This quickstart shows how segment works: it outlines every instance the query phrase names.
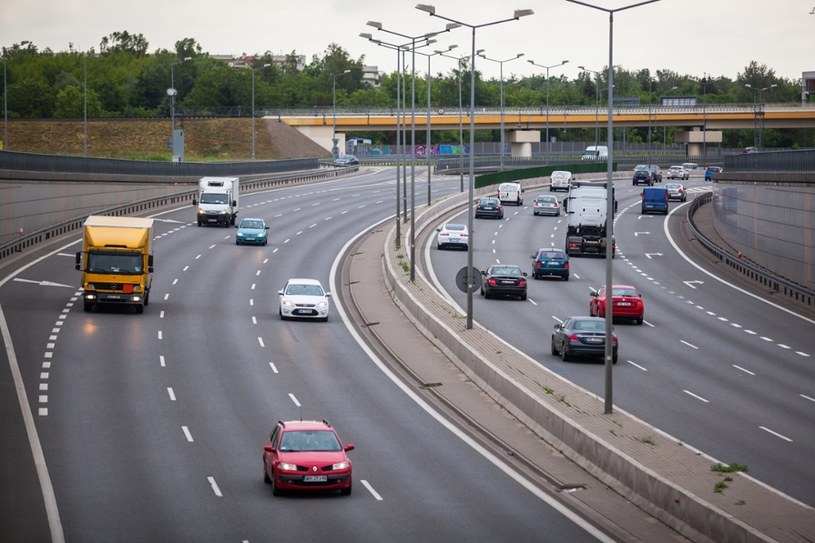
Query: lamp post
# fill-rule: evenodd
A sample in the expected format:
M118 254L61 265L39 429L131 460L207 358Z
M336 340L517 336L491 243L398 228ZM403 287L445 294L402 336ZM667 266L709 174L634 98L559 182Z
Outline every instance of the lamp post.
M83 156L87 157L88 155L88 99L87 101L88 91L87 66L87 52L85 52L83 56L84 62L84 81L83 104Z
M336 135L336 82L337 78L345 74L350 73L351 69L347 69L340 73L332 74L332 153L333 159L337 159L339 155L338 142Z
M251 138L252 146L252 160L256 160L256 145L255 122L255 73L257 70L264 69L272 65L269 62L258 68L251 68L251 77L252 81L251 90L252 105L251 109L252 113L252 120L251 124L252 140Z
M423 53L419 52L419 54L427 57L428 66L427 69L427 109L425 157L427 172L427 205L431 206L431 166L430 162L431 152L431 69L430 65L431 57L435 55L440 55L457 48L457 45L451 45L444 51L437 50L432 53Z
M437 35L441 32L435 32L427 33L416 36L412 36L393 31L383 28L381 23L376 21L368 21L367 25L376 28L381 31L394 35L402 37L411 41L411 152L411 194L410 235L410 278L411 282L415 282L415 172L416 164L415 141L415 52L417 40L427 40ZM459 26L459 25L448 24L444 31L448 31Z
M189 60L191 60L191 57L184 57L183 59L175 62L171 64L171 87L167 90L167 94L171 97L171 127L174 132L175 129L175 116L174 103L177 92L174 85L174 66L180 64Z
M10 150L8 131L8 80L7 75L8 53L7 49L3 46L3 63L4 101L4 127L3 150ZM28 39L20 42L19 46L20 48L31 43Z
M504 170L505 137L504 132L504 102L503 79L503 64L510 61L515 60L525 55L522 53L517 53L516 56L502 60L490 58L483 54L483 50L479 50L478 55L482 58L499 64L499 72L500 82L499 86L500 90L500 155L499 172Z
M754 94L754 112L756 128L754 130L754 145L757 149L761 149L763 145L763 102L760 106L757 99L762 95L764 91L777 87L777 84L772 84L767 87L759 88L754 87L750 84L745 84L745 87L751 89Z
M473 245L474 239L473 216L474 184L474 131L475 85L476 29L516 20L534 13L531 9L514 10L513 17L489 22L476 25L467 23L437 14L434 5L417 4L416 9L428 13L431 17L435 16L453 23L470 28L472 35L471 41L470 74L471 81L470 90L470 121L469 134L470 142L469 165L468 208L468 231L469 237L467 253L467 306L466 329L473 329Z
M562 66L569 62L569 60L564 60L557 64L549 65L549 66L537 64L532 59L527 61L534 66L546 69L546 127L545 132L546 136L547 160L551 150L550 148L549 133L549 93L550 87L549 70L552 68Z
M463 124L462 97L462 80L461 76L463 60L467 57L455 57L442 54L441 56L457 60L458 67L457 71L459 103L459 141L460 153L459 151L460 192L464 191L463 167L464 147Z
M600 78L601 72L588 69L584 66L578 66L582 71L591 73L595 75L596 102L595 113L595 149L599 144L599 100L600 94L599 90Z
M608 125L607 144L608 148L607 171L607 228L605 290L606 294L605 349L604 357L605 367L605 391L604 414L613 414L612 371L612 348L611 344L612 320L612 270L613 244L613 214L614 208L613 201L614 197L613 188L613 92L613 23L614 13L630 9L659 1L660 0L647 0L613 9L595 5L578 0L565 0L567 1L604 12L609 15L609 51L608 74Z

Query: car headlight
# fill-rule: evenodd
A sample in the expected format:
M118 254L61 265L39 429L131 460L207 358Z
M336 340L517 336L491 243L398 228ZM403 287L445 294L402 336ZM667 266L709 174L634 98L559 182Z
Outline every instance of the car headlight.
M200 208L199 208L197 212L198 215L205 215L206 213L206 211Z
M260 238L264 238L268 235L267 234L265 231L257 234L257 237Z
M222 210L218 213L221 215L223 215L227 214L227 211L226 210Z
M282 299L281 301L281 305L284 307L288 308L292 308L294 307L294 303L289 300L290 299Z
M341 470L348 469L350 466L350 461L346 460L332 465L332 470Z
M237 237L243 237L246 235L242 232L238 232L237 235Z
M288 471L296 471L298 467L294 464L283 462L281 462L277 464L278 469Z
M328 302L325 300L323 300L318 303L317 303L316 307L319 309L327 309L328 307Z

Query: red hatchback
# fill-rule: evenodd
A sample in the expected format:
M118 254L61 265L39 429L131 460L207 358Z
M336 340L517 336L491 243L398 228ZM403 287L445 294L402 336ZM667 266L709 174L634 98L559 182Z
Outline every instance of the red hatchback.
M612 290L612 316L618 318L634 319L637 324L642 324L644 316L644 303L640 294L635 287L627 285L613 285ZM604 286L597 290L591 289L590 312L590 316L605 317L606 297L606 291Z
M274 495L279 496L283 490L339 490L342 495L350 495L352 488L352 464L346 453L354 449L354 444L343 445L334 429L325 421L279 421L270 435L263 451L264 481L272 486Z

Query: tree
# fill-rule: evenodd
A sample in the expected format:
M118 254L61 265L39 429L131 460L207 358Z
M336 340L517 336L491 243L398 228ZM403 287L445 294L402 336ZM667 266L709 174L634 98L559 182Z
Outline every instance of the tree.
M202 48L194 38L185 38L176 42L175 43L175 50L177 57L181 59L189 57L194 58L202 54Z
M55 99L54 112L54 117L83 118L85 111L85 102L82 89L78 86L67 86L58 92ZM87 111L88 117L98 117L102 115L102 111L101 104L95 92L91 89L88 89Z
M148 48L148 43L145 37L141 34L131 34L126 31L114 32L107 36L102 38L100 45L100 54L126 53L136 57L144 56Z

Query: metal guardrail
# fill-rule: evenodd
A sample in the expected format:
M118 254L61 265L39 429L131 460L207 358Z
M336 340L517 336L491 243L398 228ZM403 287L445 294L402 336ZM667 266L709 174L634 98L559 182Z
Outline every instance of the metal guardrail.
M55 238L81 229L88 214L80 216L20 237L12 241L0 245L0 264L4 259ZM347 167L340 169L333 169L317 170L293 175L289 174L258 179L242 180L241 187L243 192L248 193L276 186L313 182L337 177L357 170L357 168ZM157 209L190 201L197 192L194 188L180 192L140 201L124 205L94 211L95 214L122 216L138 214Z
M688 218L690 227L694 235L700 242L705 249L732 269L751 279L756 281L772 290L805 305L810 308L815 309L815 291L793 282L767 269L745 260L738 255L733 254L718 246L701 232L696 225L693 218L697 210L703 205L712 203L712 191L695 198L691 203L688 210Z

